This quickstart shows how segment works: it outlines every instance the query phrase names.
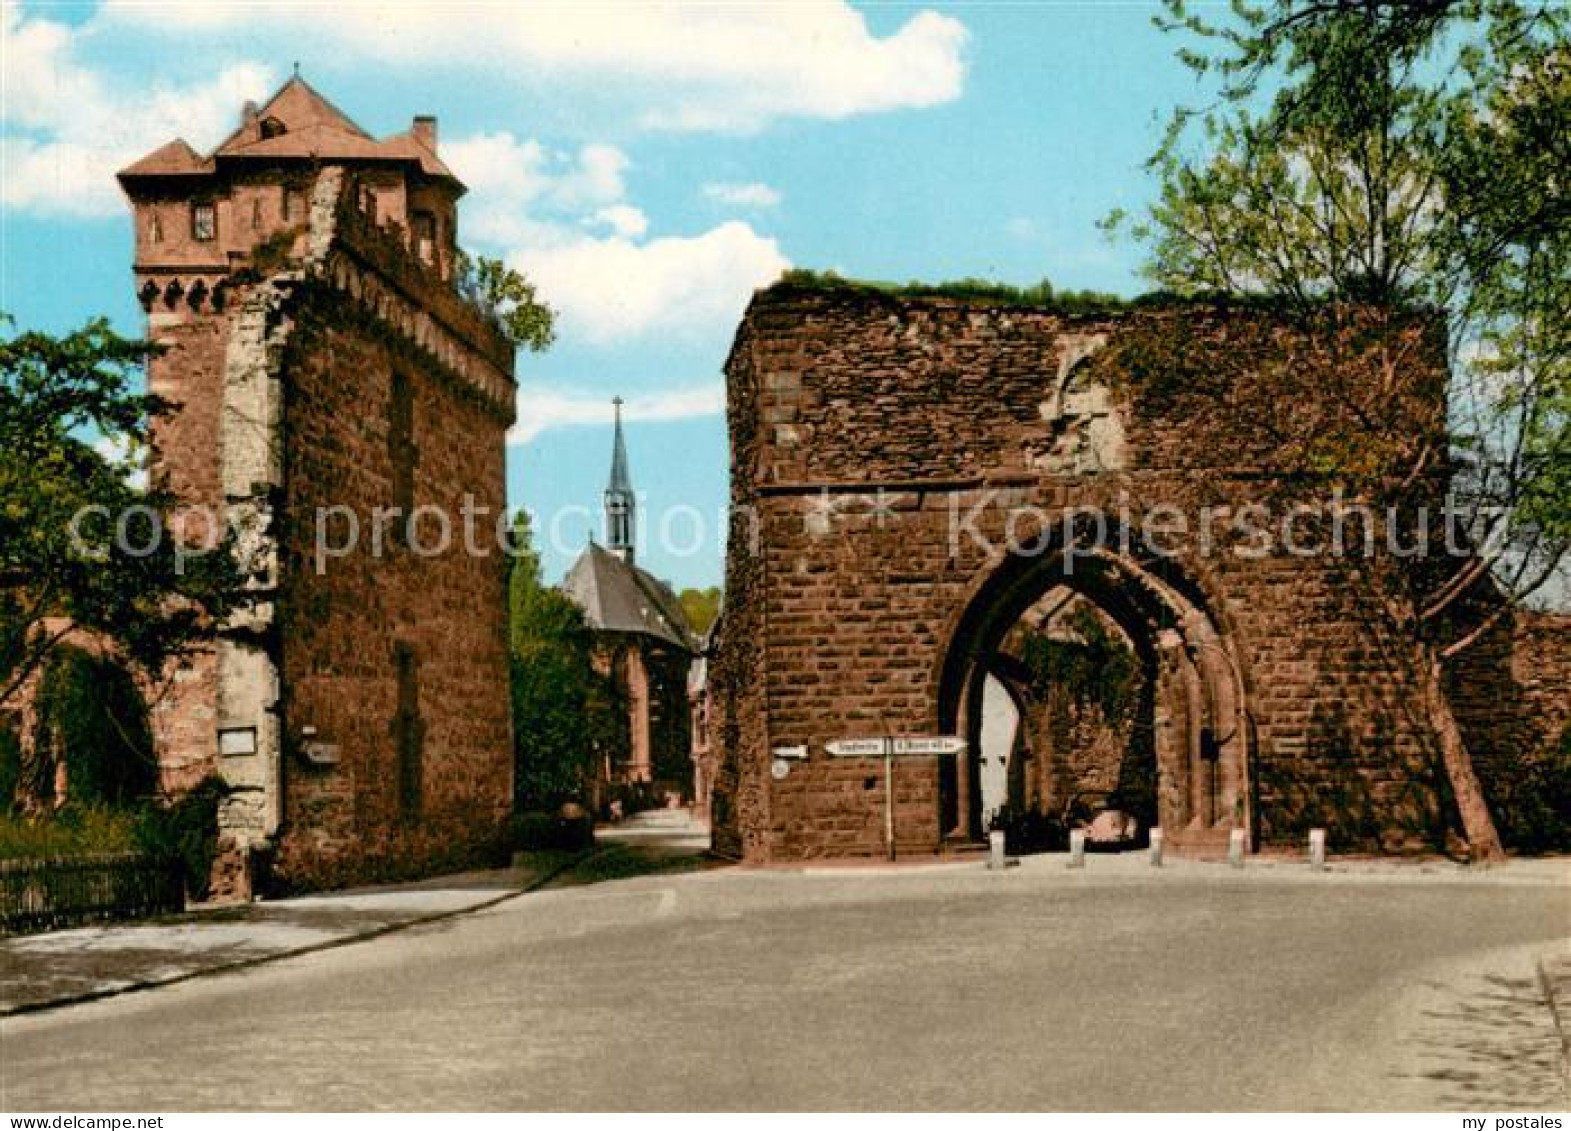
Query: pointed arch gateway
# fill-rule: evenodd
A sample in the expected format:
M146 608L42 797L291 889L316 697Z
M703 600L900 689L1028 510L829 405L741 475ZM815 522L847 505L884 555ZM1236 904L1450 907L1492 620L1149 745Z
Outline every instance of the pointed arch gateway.
M1251 765L1254 742L1249 683L1236 641L1194 577L1175 558L1141 558L1127 549L1141 541L1116 528L1100 538L1082 531L1066 555L1064 542L1047 535L1017 543L1027 549L1004 553L974 580L950 623L932 683L939 731L967 738L967 752L940 770L938 819L948 840L972 840L986 834L980 788L984 684L995 668L1004 639L1026 611L1051 592L1063 589L1086 600L1116 624L1136 652L1149 684L1136 726L1148 728L1156 787L1153 811L1144 818L1161 826L1170 845L1186 848L1224 847L1232 829L1244 828L1253 848L1257 835Z

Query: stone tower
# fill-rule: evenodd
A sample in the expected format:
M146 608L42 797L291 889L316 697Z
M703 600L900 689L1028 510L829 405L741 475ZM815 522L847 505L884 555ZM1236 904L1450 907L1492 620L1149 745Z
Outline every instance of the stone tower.
M515 412L514 348L492 317L455 290L457 203L465 188L438 157L436 119L417 116L406 133L374 139L296 75L263 106L246 104L236 130L208 156L173 140L118 174L135 219L135 283L151 336L165 349L149 366L149 389L175 406L156 426L152 474L196 513L236 531L258 570L255 603L228 625L211 651L192 660L153 712L164 788L176 793L214 774L232 789L221 813L217 893L240 898L269 875L281 887L309 887L425 871L475 860L492 844L512 798L504 566L496 538L450 537L459 514L476 514L484 534L504 511L504 442Z
M616 396L613 400L615 417L612 464L607 488L604 494L607 548L630 564L634 563L636 528L636 501L631 482L621 418L622 399Z

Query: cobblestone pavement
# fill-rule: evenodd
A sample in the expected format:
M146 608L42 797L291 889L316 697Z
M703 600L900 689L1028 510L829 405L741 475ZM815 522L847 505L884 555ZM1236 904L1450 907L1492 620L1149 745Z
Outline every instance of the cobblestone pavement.
M0 1022L0 1107L140 1110L267 1109L1228 1109L1564 1110L1560 1042L1538 972L1541 959L1563 947L1571 906L1562 867L1532 867L1481 874L1377 868L1318 875L1293 867L1187 865L1151 870L1130 859L1093 859L1079 872L1048 856L998 874L975 865L831 871L708 869L679 829L636 827L620 832L619 847L539 890L482 911L223 976Z

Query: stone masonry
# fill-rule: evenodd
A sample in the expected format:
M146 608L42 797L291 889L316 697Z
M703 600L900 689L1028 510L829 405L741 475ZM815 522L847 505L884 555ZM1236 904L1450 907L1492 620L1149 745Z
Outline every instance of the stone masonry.
M226 626L214 648L176 675L172 693L153 707L164 787L175 793L214 773L232 789L220 816L221 852L214 888L220 897L243 898L259 883L298 889L411 874L477 860L491 851L511 801L511 745L505 629L505 563L493 532L505 509L504 442L514 411L513 348L495 324L454 290L456 203L463 188L436 156L436 120L418 117L409 133L374 140L296 76L263 107L248 104L237 132L207 158L174 141L120 174L136 217L136 281L152 338L166 349L150 366L149 389L176 406L157 426L154 471L183 502L179 525L187 539L201 540L213 515L257 570L253 603ZM466 510L478 516L472 552L461 525Z
M940 297L903 297L860 287L783 282L754 297L727 362L733 510L727 566L725 626L711 672L717 757L712 808L716 849L752 862L886 853L886 790L899 853L930 853L980 837L974 777L980 679L1016 619L1053 586L1068 586L1117 622L1157 681L1149 712L1161 824L1176 847L1216 851L1240 827L1252 846L1301 844L1310 827L1328 827L1333 848L1401 851L1442 847L1457 823L1435 740L1422 714L1410 661L1336 560L1241 553L1238 540L1151 555L1138 538L1163 504L1239 509L1279 483L1247 405L1214 406L1237 425L1231 444L1195 445L1188 423L1208 406L1149 392L1097 363L1140 326L1185 324L1200 350L1226 351L1243 334L1278 342L1285 363L1308 344L1264 312L1191 305L1079 315ZM968 754L897 757L888 783L880 757L833 757L828 742L879 736L959 736L972 744ZM1444 353L1418 319L1410 329L1430 405L1443 403ZM1101 530L1076 515L1092 509L1112 518ZM1080 551L1066 573L1065 544Z

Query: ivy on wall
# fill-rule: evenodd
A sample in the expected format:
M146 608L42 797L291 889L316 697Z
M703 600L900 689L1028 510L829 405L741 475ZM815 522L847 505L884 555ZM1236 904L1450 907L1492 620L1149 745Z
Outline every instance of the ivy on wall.
M1094 707L1108 726L1121 730L1133 723L1139 702L1143 675L1135 655L1120 635L1109 629L1090 607L1082 604L1070 611L1063 621L1075 639L1058 639L1038 632L1025 636L1020 657L1029 674L1032 694L1045 703L1051 694L1063 697L1079 715Z

